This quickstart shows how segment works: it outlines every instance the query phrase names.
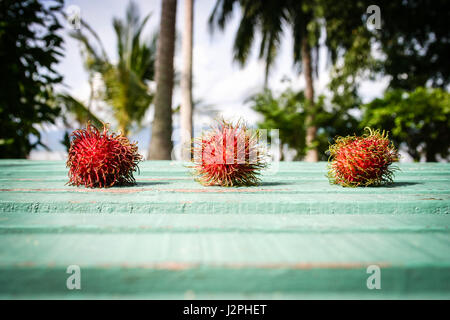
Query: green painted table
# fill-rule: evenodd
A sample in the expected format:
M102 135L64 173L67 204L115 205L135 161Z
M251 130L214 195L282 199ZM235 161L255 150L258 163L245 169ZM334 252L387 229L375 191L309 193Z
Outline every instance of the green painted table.
M263 176L261 186L248 188L203 187L193 181L188 172L179 162L145 162L141 164L136 186L96 190L65 186L68 172L63 162L15 160L2 160L0 166L0 298L270 298L450 298L450 214L450 164L401 164L394 184L388 187L349 189L329 184L325 176L327 163L281 163L277 173ZM68 290L65 282L71 275L66 272L69 265L79 265L81 273L81 290ZM381 289L367 289L368 277L379 275ZM366 273L371 264L380 267L380 274Z

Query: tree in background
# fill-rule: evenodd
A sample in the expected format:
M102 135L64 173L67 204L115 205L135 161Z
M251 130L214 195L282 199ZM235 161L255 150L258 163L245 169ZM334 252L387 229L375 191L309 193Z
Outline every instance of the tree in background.
M436 161L436 156L439 155L444 159L449 156L450 146L450 94L440 89L433 89L418 87L412 92L408 92L399 89L387 91L383 98L376 99L362 108L364 112L361 127L368 126L390 131L390 136L397 145L403 145L408 153L415 161L419 161L422 156L428 161Z
M183 61L181 80L181 91L182 98L180 110L180 118L181 140L182 151L181 154L183 160L191 160L191 140L193 136L193 121L192 117L193 109L192 86L192 61L193 39L193 12L194 0L185 0L185 14L184 21L185 25L183 31L182 47Z
M251 108L265 117L263 121L258 123L258 127L262 129L268 129L279 128L280 139L282 143L281 147L286 144L290 148L296 151L294 160L301 160L307 152L305 119L307 115L307 101L303 91L296 92L291 89L287 89L276 97L271 90L267 89L260 93L255 95L249 99ZM358 121L352 116L337 106L325 106L325 96L319 96L317 100L316 107L318 111L316 119L317 132L317 148L320 160L327 160L327 156L325 152L328 148L332 138L337 135L346 135L355 133L358 129ZM281 149L281 161L285 158Z
M379 30L366 28L367 14L360 15L371 2L367 1L356 1L350 5L345 1L321 0L327 9L323 11L326 23L327 45L338 49L330 52L332 55L341 53L341 63L333 66L329 87L333 93L333 103L346 107L358 107L361 103L357 91L361 79L368 79L375 80L383 76L390 77L389 88L405 89L411 91L420 86L436 87L445 88L450 82L450 63L448 57L450 50L450 30L448 26L448 13L450 9L450 3L445 0L414 0L398 1L382 0L375 3L380 7L382 24ZM340 60L332 57L333 61ZM374 52L378 53L375 57Z
M145 114L153 100L153 95L148 86L147 82L154 79L154 67L156 55L156 35L147 41L142 41L142 32L150 16L150 13L141 20L138 6L132 0L127 7L125 20L114 18L113 25L117 40L118 63L112 63L104 50L100 39L94 31L82 20L82 25L88 33L78 30L71 34L74 38L80 41L84 46L83 56L85 57L85 65L91 75L95 73L100 73L104 86L104 91L99 94L113 109L114 116L118 123L119 129L125 136L129 135L132 125L140 126ZM91 43L89 34L98 42L96 47ZM67 103L66 102L66 107L74 104ZM89 112L90 106L85 106Z
M450 33L449 22L450 2L446 0L416 0L398 1L382 0L377 2L381 9L382 24L380 32L376 33L376 40L381 44L381 48L386 57L382 65L384 74L391 76L390 87L412 91L419 86L425 86L445 88L450 84L450 61L449 57L450 47Z
M281 142L280 149L281 161L286 159L283 150L283 146L287 144L288 146L296 151L296 155L294 156L294 160L299 160L305 153L305 114L303 111L303 105L305 98L303 92L295 92L289 88L283 92L276 98L270 89L265 89L264 91L251 97L248 101L252 109L262 115L264 120L258 123L259 128L269 130L275 128L279 128L279 137Z
M230 17L236 4L240 5L241 13L241 18L234 42L234 59L243 65L248 59L256 33L260 33L261 39L259 50L259 58L264 60L266 64L265 77L265 88L267 84L270 68L274 62L281 39L284 32L283 27L287 26L292 29L293 43L293 62L303 73L305 80L305 107L306 152L304 160L309 161L315 161L319 160L316 118L320 109L315 107L313 75L314 71L317 75L319 45L325 46L329 51L331 60L334 64L338 58L343 56L348 49L352 47L355 38L369 39L363 19L366 11L368 1L358 1L350 5L346 2L337 3L330 0L272 0L262 1L240 0L217 0L209 21L212 28L216 25L223 30ZM327 33L326 41L320 45L319 40L322 30ZM364 43L360 42L357 47L362 47ZM359 64L364 61L360 58ZM370 46L365 50L370 50Z
M303 70L306 83L305 95L309 105L309 112L304 121L308 123L306 138L309 149L305 161L318 161L318 155L314 143L317 128L313 125L314 119L314 98L312 49L317 49L318 33L317 25L309 24L312 30L308 32L308 25L313 19L311 8L307 1L282 0L254 1L246 0L217 0L209 21L212 32L215 25L223 30L233 11L235 4L239 4L241 11L241 18L235 38L233 52L235 61L243 65L247 62L257 32L261 33L261 41L259 49L259 58L264 60L266 65L265 72L264 86L267 88L270 69L274 62L283 32L283 25L286 24L292 27L294 40L294 63L298 64Z
M329 58L332 63L330 70L330 80L328 84L328 88L331 93L331 103L342 108L341 113L345 113L352 109L359 109L362 102L358 92L359 86L362 80L374 80L379 76L381 71L380 60L374 57L372 54L375 44L374 38L380 31L373 28L370 31L367 25L367 20L368 16L366 13L367 7L372 3L369 1L361 0L350 3L344 1L320 0L323 9L321 13L324 17L325 24L324 27L326 36L325 45L328 49Z
M374 80L382 76L390 77L389 88L397 88L411 91L420 86L437 87L444 88L450 84L450 62L447 55L450 50L450 28L448 28L448 13L450 9L450 3L445 0L413 0L399 1L381 0L376 3L380 8L382 21L380 30L365 28L368 15L363 13L361 24L361 17L358 13L364 12L370 1L357 1L351 4L343 1L321 0L328 9L323 12L326 21L327 47L338 47L330 54L346 52L342 56L342 63L333 67L330 84L330 90L334 93L333 102L342 106L357 106L361 103L357 91L360 79L364 78ZM373 52L379 53L375 58ZM344 49L340 49L337 43Z
M159 40L158 41L156 69L156 82L157 86L155 98L155 110L148 156L148 159L157 160L170 160L173 145L171 140L172 130L172 95L174 80L174 69L173 62L175 42L176 9L177 5L177 0L162 0L162 5Z
M60 111L57 107L52 106L53 86L62 81L62 77L54 70L54 66L63 55L62 50L63 39L56 32L62 28L58 16L62 8L63 2L59 0L50 1L44 5L36 0L1 0L0 5L0 72L1 76L0 91L0 116L2 123L0 127L0 158L25 158L34 147L41 145L40 134L36 125L54 122Z

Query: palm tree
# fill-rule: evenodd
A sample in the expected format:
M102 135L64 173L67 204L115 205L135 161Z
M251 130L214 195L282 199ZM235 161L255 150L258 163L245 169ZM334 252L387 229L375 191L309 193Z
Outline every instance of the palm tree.
M113 26L117 39L118 63L112 63L107 54L100 39L94 31L82 20L82 24L89 33L97 42L99 49L91 43L89 36L80 30L74 32L70 35L80 41L84 46L85 65L91 77L96 73L100 73L104 86L102 96L105 101L112 106L114 116L118 122L119 130L128 135L133 124L140 125L153 99L153 95L150 91L146 82L154 79L154 66L156 54L156 38L155 34L149 41L142 41L142 31L150 17L150 13L141 20L138 7L134 2L130 2L127 8L125 20L113 18Z
M182 46L183 58L183 63L181 81L182 98L180 112L180 119L182 154L182 159L187 161L191 159L191 140L193 136L192 111L193 102L192 101L192 58L193 36L193 8L194 0L185 0L185 15Z
M314 23L314 15L312 1L298 0L270 0L262 1L240 0L217 0L216 4L210 17L209 22L212 32L215 25L223 30L232 13L235 4L239 4L242 14L241 19L234 43L234 59L242 65L247 62L256 32L261 33L261 42L259 48L259 58L265 59L265 87L267 87L269 72L277 53L285 24L292 27L294 42L294 63L302 67L306 83L305 96L307 100L306 106L309 114L306 118L307 133L306 138L307 153L304 161L318 161L318 154L314 144L317 129L314 123L314 97L313 72L314 66L312 56L318 49L318 37L320 30Z
M157 87L155 97L155 108L151 139L149 148L148 159L161 160L167 160L171 159L172 143L171 137L172 133L172 93L174 81L174 68L173 63L175 40L176 9L177 5L177 0L162 0L162 6L160 26L160 32L157 49L156 72L156 81Z
M367 0L359 0L350 4L344 1L326 0L266 0L262 1L242 0L217 0L210 17L209 22L212 31L216 25L223 30L233 11L235 5L239 5L242 15L234 43L234 59L243 65L247 60L257 32L262 36L259 51L259 58L264 59L266 64L265 77L265 88L270 70L276 56L284 26L288 26L292 29L293 41L293 61L303 73L306 85L305 92L306 101L305 106L306 145L308 150L304 160L309 161L317 161L316 136L317 131L315 115L319 110L314 101L313 73L317 75L319 40L322 30L326 31L326 40L322 45L327 48L333 71L330 87L334 94L333 100L342 101L344 97L353 97L348 101L355 101L356 91L358 83L357 77L366 68L375 70L379 67L377 62L371 55L371 40L376 39L377 35L369 31L365 26L367 16L365 16L366 9L371 2ZM336 66L337 58L343 58L344 66Z

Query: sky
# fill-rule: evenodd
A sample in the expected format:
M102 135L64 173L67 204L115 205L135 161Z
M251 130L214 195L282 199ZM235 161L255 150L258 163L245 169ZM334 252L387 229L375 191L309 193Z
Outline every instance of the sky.
M232 61L232 52L234 36L238 26L240 13L236 10L224 31L216 30L213 35L209 31L208 20L216 0L195 0L194 8L193 81L193 101L200 100L201 104L218 111L217 115L230 119L243 119L253 126L261 117L244 101L252 95L262 90L264 79L264 62L257 59L257 49L256 44L248 63L243 67ZM101 39L110 58L116 61L116 40L112 26L113 17L123 18L129 0L66 0L65 4L66 10L75 4L80 10L81 16L97 33ZM62 33L65 44L65 56L55 69L64 76L64 86L58 89L66 91L79 100L87 102L89 94L88 76L83 66L79 43L68 35L71 30L71 25L67 23ZM269 76L269 87L277 93L289 86L297 90L305 87L303 77L294 67L292 61L292 42L289 28L286 27L277 58ZM35 159L48 158L60 159L64 157L64 148L59 142L63 131L61 125L43 127L43 140L55 152L51 155L36 151L30 156ZM149 37L158 29L161 10L161 0L135 0L140 9L141 17L152 14L143 33L144 37ZM383 78L376 81L363 81L359 90L364 103L380 96L387 86L389 79ZM178 0L176 29L179 36L176 45L174 62L176 71L181 69L181 36L184 23L184 0ZM326 64L326 52L323 48L320 52L319 76L315 80L315 90L317 95L326 93L326 86L329 79ZM151 107L144 121L144 129L131 135L132 140L137 140L145 155L150 135L149 128L153 115ZM211 121L209 116L194 114L194 126L197 132ZM180 88L176 87L173 93L173 105L178 105L180 101ZM177 140L178 119L175 115L173 140ZM114 124L114 119L106 114L106 121ZM287 78L291 81L281 81ZM258 43L258 37L254 44ZM100 110L98 114L103 115Z

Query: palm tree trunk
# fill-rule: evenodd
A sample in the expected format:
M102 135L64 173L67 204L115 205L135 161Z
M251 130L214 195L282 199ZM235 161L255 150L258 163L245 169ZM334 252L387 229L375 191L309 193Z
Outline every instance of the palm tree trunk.
M152 125L152 132L149 149L148 159L159 160L171 160L172 143L171 139L172 131L172 95L174 70L173 63L175 40L176 9L177 5L177 0L162 0L162 7L160 27L160 34L158 42L156 65L156 87L154 119Z
M266 90L268 89L269 70L269 66L268 63L266 63L265 68L264 76L264 80L263 89Z
M438 161L436 159L436 154L432 151L430 147L427 146L426 153L426 162L434 162Z
M193 135L192 114L192 60L193 38L193 6L194 0L185 0L185 23L183 33L182 49L183 59L183 63L181 81L181 91L182 97L180 109L181 134L182 158L183 160L187 161L191 160L191 140Z
M305 93L305 97L307 101L306 118L306 144L307 150L306 155L304 160L307 162L318 162L318 154L316 146L313 149L312 145L316 137L317 128L314 124L315 117L314 110L314 89L313 84L312 69L311 50L308 41L308 39L305 32L305 35L302 40L302 47L301 45L302 57L303 70L305 77L306 86Z

